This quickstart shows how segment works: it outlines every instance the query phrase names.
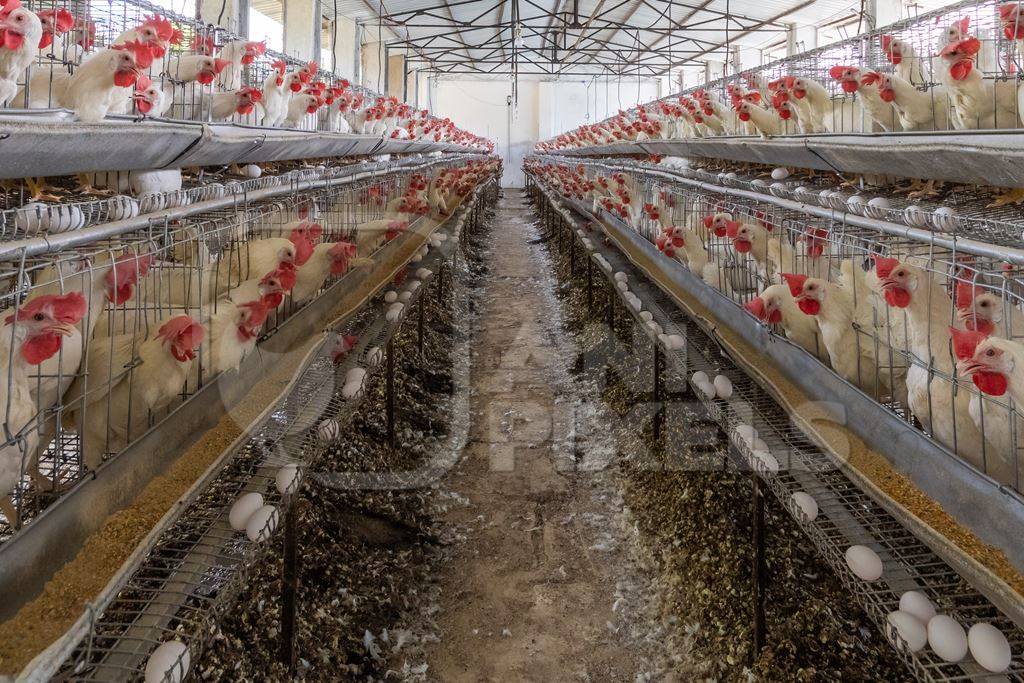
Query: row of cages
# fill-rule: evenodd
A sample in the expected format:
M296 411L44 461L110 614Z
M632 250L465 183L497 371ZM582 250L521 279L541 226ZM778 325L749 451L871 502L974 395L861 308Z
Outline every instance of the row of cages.
M438 120L391 97L384 97L317 66L267 49L265 43L239 37L218 26L176 14L141 0L57 3L50 0L27 0L23 3L6 3L0 16L10 15L8 32L21 31L0 52L0 106L11 110L67 109L74 112L80 121L97 121L109 114L274 127L477 144L483 140L458 130L449 120Z
M241 199L230 208L150 223L147 227L101 239L84 246L10 260L0 264L5 327L0 337L5 393L0 402L5 417L0 472L0 539L6 539L77 484L90 471L123 450L206 385L237 368L259 343L353 269L369 267L377 250L407 231L418 229L423 221L442 220L495 161L465 157L440 160L362 180L283 190L277 196L260 200Z
M584 202L597 213L616 217L734 303L744 307L780 337L804 349L857 388L979 470L1019 494L1024 483L1021 473L1024 419L1017 398L1024 400L1024 274L1020 266L967 249L946 248L932 241L852 225L763 202L674 184L665 179L624 172L597 162L559 164L534 156L527 167L563 197ZM633 200L626 206L618 201L624 187Z
M1018 98L1024 66L1024 5L1014 2L972 1L959 3L838 42L718 79L652 102L592 126L584 126L537 145L538 152L635 140L757 135L765 136L832 133L860 133L1021 128L1024 105Z

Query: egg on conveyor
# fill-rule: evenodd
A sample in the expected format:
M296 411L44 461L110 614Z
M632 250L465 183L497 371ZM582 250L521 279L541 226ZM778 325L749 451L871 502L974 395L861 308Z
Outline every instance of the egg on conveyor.
M692 383L697 385L709 382L709 377L707 373L703 371L697 371L692 374L691 379Z
M776 196L783 197L786 190L787 189L785 184L781 182L773 182L769 187L769 191Z
M831 208L831 198L835 192L834 190L826 189L822 190L818 193L818 200L820 205L826 208Z
M419 279L413 279L408 283L408 287L409 291L414 292L419 289L422 283Z
M780 467L778 460L770 453L762 450L753 451L753 458L756 463L756 468L759 471L766 471L774 473L779 471Z
M928 624L936 614L935 608L929 599L922 593L918 591L908 591L902 594L899 603L899 609L915 616L924 624Z
M629 286L628 288L628 283L624 281L619 281L615 284L619 290L624 292L629 290Z
M886 218L891 205L890 201L884 197L874 197L868 201L865 211L865 215L875 219L881 220Z
M422 280L429 278L433 273L430 269L425 268L421 268L416 271L416 277Z
M117 195L106 200L106 204L108 215L108 220L113 221L125 220L139 215L139 206L137 201L133 198L126 195Z
M818 505L814 498L805 492L800 491L792 494L791 498L793 502L807 521L815 521L819 511Z
M177 639L161 643L148 658L144 677L145 683L180 683L185 677L189 670L190 664L190 654L185 644Z
M865 198L861 195L853 195L846 199L846 208L852 213L856 215L863 215L867 204Z
M929 645L936 655L948 662L956 663L964 659L968 651L968 641L966 633L960 624L947 615L936 615L927 622L927 637Z
M337 439L340 434L340 426L336 419L328 418L321 421L318 426L317 431L318 437L323 441L329 442Z
M750 185L758 189L758 190L762 190L768 187L768 183L762 179L754 179L750 181Z
M229 522L232 528L237 531L243 531L246 527L246 523L253 513L264 505L263 496L257 492L250 492L239 497L231 507L229 513Z
M1012 657L1010 646L1005 636L1000 630L988 623L976 623L969 629L967 637L970 652L977 663L987 670L994 673L1001 673L1009 667Z
M32 202L18 209L15 214L15 226L21 232L28 235L34 235L40 233L49 233L54 234L79 229L85 226L85 216L80 206L73 204L59 204L49 205L37 202Z
M163 194L158 192L151 192L138 195L138 201L141 215L155 212L164 208L165 204L165 198Z
M394 322L398 320L401 316L404 305L399 303L388 309L385 315L386 320L390 322Z
M955 232L957 225L957 215L954 208L943 206L936 209L931 216L931 222L933 227L938 230L945 232Z
M372 367L379 365L383 358L383 351L379 347L375 346L366 350L366 363Z
M291 494L296 491L301 480L301 474L297 463L290 463L281 467L278 471L275 477L275 484L277 491L283 495Z
M651 320L646 323L648 328L650 329L655 336L662 334L663 330L661 326L655 321Z
M732 396L733 390L733 386L731 380L727 377L723 375L717 375L713 382L718 397L727 400Z
M347 400L355 398L362 392L363 387L363 383L361 380L356 382L350 382L343 385L342 390L342 397Z
M697 384L698 389L709 399L715 398L715 388L713 384L705 380L705 381Z
M668 337L673 349L682 349L685 345L685 339L681 335L675 334L669 334Z
M366 369L359 367L351 367L346 374L345 383L358 382L362 382L366 375Z
M262 168L255 164L250 164L245 166L242 170L245 177L252 178L259 178L262 174Z
M914 652L921 650L927 642L927 632L925 627L915 616L897 609L887 615L887 636L892 644L899 649L904 649ZM895 637L894 633L899 635L899 640Z
M410 262L415 263L422 261L423 257L421 253L417 253L411 257Z
M246 534L250 541L257 542L261 542L267 540L272 534L276 528L279 516L277 508L272 505L265 505L253 513L247 522L245 528Z
M724 178L730 181L738 179L738 175L734 172L729 172L725 174Z
M851 571L860 579L871 582L881 578L883 567L880 557L872 549L862 545L853 545L848 548L845 555L846 562Z
M740 440L749 445L757 438L757 432L751 425L743 424L739 424L733 430Z
M915 227L924 227L927 223L928 218L926 212L917 205L909 205L904 210L904 221L908 226Z
M640 319L645 322L651 322L653 319L653 314L648 311L641 311L639 314Z
M775 180L779 181L784 180L789 177L790 173L788 169L784 167L778 167L773 169L771 173L771 177Z
M400 293L398 298L400 302L404 303L408 303L412 295L412 291L404 291Z

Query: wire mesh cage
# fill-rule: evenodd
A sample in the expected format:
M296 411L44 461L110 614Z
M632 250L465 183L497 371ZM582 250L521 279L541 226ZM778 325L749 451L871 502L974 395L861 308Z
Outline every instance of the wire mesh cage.
M0 338L6 374L3 496L0 534L7 538L113 455L121 452L220 375L235 371L260 340L269 337L363 259L370 258L390 240L448 210L441 197L457 197L466 187L445 182L472 160L454 158L389 168L363 178L324 182L311 191L285 185L273 196L256 200L243 195L228 208L150 222L146 227L116 234L69 250L57 246L4 262L0 272L5 325Z
M667 256L683 264L708 284L772 328L778 336L806 350L848 382L988 476L1019 493L1021 489L1020 412L1015 393L1020 369L1014 370L1014 354L1024 353L1023 283L1016 260L954 241L947 247L925 234L898 234L852 225L835 216L827 218L743 197L678 185L639 171L616 170L597 161L571 165L539 162L542 174L564 193L624 221Z

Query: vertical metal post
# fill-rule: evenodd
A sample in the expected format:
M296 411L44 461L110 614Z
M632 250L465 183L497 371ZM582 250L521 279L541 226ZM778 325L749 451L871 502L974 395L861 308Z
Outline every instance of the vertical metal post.
M767 575L765 561L764 495L761 490L761 479L756 473L752 473L753 484L752 505L752 536L753 556L752 569L753 589L752 593L753 605L753 646L751 666L765 646L765 591Z
M664 413L662 402L662 353L656 341L654 344L654 355L653 400L655 409L653 427L653 435L656 440L661 439L662 424Z
M394 448L396 443L395 416L394 359L394 343L392 337L388 342L386 348L386 418L388 443L390 447Z
M422 356L423 352L424 332L425 302L425 297L421 297L419 303L418 309L417 334L418 353Z
M296 518L299 513L298 500L287 508L285 514L281 601L281 627L280 660L290 673L295 670L295 627L297 607L298 577L298 563Z
M588 255L586 260L587 264L586 269L586 286L587 308L589 312L592 308L593 296L592 285L593 287L592 266L592 258Z

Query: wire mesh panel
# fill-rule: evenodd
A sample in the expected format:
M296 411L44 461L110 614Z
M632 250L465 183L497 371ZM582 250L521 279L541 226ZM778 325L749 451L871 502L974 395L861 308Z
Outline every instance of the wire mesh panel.
M169 218L83 246L19 258L0 265L5 326L0 337L7 392L0 404L5 412L3 490L0 494L0 533L5 539L110 457L120 453L219 375L236 370L260 340L268 337L345 274L403 232L444 215L483 166L479 159L451 158L341 181L301 192L286 185L276 196L256 201L243 195L229 207L173 220Z

